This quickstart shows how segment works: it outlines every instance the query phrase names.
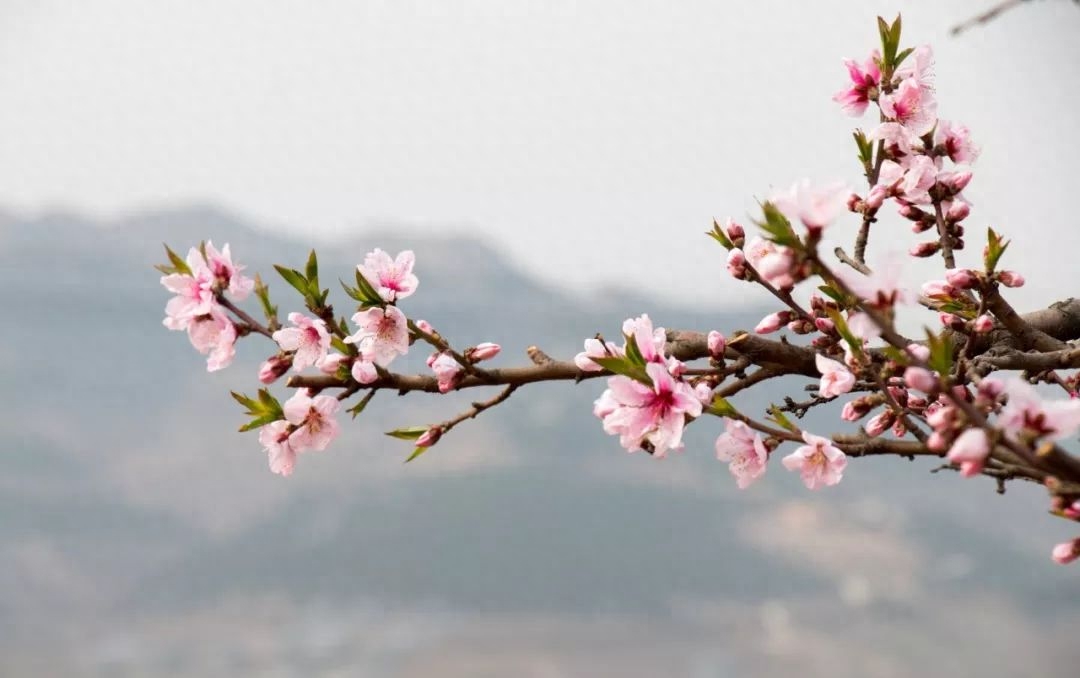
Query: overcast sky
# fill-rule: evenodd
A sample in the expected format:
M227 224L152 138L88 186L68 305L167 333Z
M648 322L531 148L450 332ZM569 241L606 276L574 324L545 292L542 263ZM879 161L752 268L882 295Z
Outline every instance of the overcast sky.
M382 2L0 0L0 204L28 212L61 205L108 217L131 209L214 201L272 227L324 240L391 222L416 235L454 231L480 232L530 271L576 290L606 285L646 285L653 294L736 304L757 298L722 274L722 252L701 235L712 217L747 216L757 198L798 178L860 180L848 134L855 123L829 99L845 80L842 57L863 57L876 43L873 16L904 11L907 44L930 42L935 46L940 115L967 123L985 149L967 196L975 203L970 230L992 224L1022 240L1007 262L1029 274L1020 304L1039 303L1080 291L1076 270L1080 89L1080 11L1072 2L1049 0L1018 8L991 25L952 39L947 27L995 1L642 2L637 0L452 2L395 0ZM874 240L905 251L916 239L899 220L879 224ZM856 229L852 218L833 232L847 240ZM973 234L967 255L973 263L982 243Z

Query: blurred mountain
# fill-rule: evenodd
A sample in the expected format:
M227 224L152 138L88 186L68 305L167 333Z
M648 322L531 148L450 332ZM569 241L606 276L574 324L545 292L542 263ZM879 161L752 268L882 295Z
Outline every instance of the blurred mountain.
M474 396L381 395L327 452L303 456L292 478L273 476L253 434L234 433L243 418L227 391L255 389L255 369L273 349L258 337L242 342L232 368L210 376L182 333L167 332L160 323L167 296L151 266L162 259L162 241L181 251L205 238L231 243L235 258L265 276L283 313L297 308L285 285L268 276L272 263L303 264L305 247L216 208L192 206L99 223L69 212L26 218L0 213L0 302L6 311L0 360L4 473L0 480L0 665L1 675L362 675L366 676L769 675L795 669L807 675L900 676L921 672L996 675L1051 674L1080 658L1075 646L1077 577L1048 561L1049 547L1072 534L1045 513L1045 495L1036 487L1015 485L999 498L988 480L963 481L925 461L855 460L841 486L812 494L777 466L756 486L741 493L712 453L713 423L690 427L686 452L663 460L623 453L589 411L602 383L537 385L457 430L416 463L401 465L410 448L380 431L445 419ZM575 300L521 274L480 240L452 237L413 242L388 228L318 249L323 280L346 279L370 248L416 250L421 288L402 305L410 316L427 319L458 346L491 339L504 345L500 363L522 362L527 345L569 357L596 331L615 335L623 318L646 311L664 327L731 330L753 326L763 312L749 315L660 307L642 293L616 291ZM807 381L791 379L736 401L753 413ZM807 426L827 432L836 412L814 412ZM397 368L423 371L424 354L395 362ZM718 277L716 295L743 293Z

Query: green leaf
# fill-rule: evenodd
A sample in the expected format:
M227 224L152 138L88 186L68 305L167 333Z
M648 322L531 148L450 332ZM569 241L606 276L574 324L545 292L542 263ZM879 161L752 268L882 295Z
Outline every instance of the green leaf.
M764 230L770 240L779 245L797 248L801 246L801 242L795 233L789 221L773 203L766 201L762 206L764 221L756 222L758 226Z
M282 419L282 417L279 417L272 414L266 414L252 420L238 428L239 432L247 432L262 427L275 421Z
M945 333L938 335L928 329L926 330L928 346L930 350L930 356L927 362L928 366L933 370L944 376L950 375L953 361L953 353L954 349L951 338Z
M723 229L715 219L713 221L713 228L711 231L707 231L706 234L716 240L727 249L733 249L734 245L727 236Z
M311 249L305 270L305 276L310 285L317 289L319 287L318 278L318 265L316 251Z
M833 322L838 333L852 349L855 354L861 357L863 353L862 341L851 332L842 314L837 309L829 308L825 310Z
M765 418L774 423L791 432L797 432L798 429L779 408L776 404L772 404L768 411L771 416Z
M844 295L830 285L820 285L817 289L832 300L842 304L845 302Z
M642 383L650 385L652 384L643 366L632 363L629 359L623 357L613 356L611 357L589 358L594 362L600 365L612 373L629 377Z
M418 447L405 459L404 463L408 463L412 461L432 448L428 447Z
M862 165L867 168L871 166L873 155L873 143L869 140L861 129L857 129L852 133L858 149L858 157Z
M268 320L276 319L278 310L276 306L272 305L270 301L268 287L262 280L260 275L256 274L254 280L254 292L259 301L265 316Z
M719 395L714 395L710 404L706 407L706 411L716 416L725 417L730 417L738 415L738 411L726 399Z
M914 50L914 48L906 48L898 54L895 59L895 66L899 66Z
M385 306L386 302L381 297L377 290L365 277L358 268L356 272L357 291L359 295L358 300L367 305L374 306Z
M186 261L174 252L168 245L163 243L165 249L171 266L159 265L155 266L156 269L167 275L176 273L191 276L192 272Z
M415 427L410 427L393 430L385 433L385 435L399 439L406 440L414 440L418 439L427 431L432 427L430 426L413 426Z
M274 264L274 267L284 280L306 298L310 295L307 281L303 275L298 271L279 265Z
M637 344L636 339L633 335L626 335L626 345L625 349L626 357L632 365L644 367L646 362Z
M250 398L243 394L234 391L230 391L230 394L236 401L247 409L249 414L257 411L259 405L257 401Z
M376 392L373 390L367 393L358 403L346 411L351 414L354 419L361 413L362 413L368 404L373 398Z
M984 251L984 263L987 274L992 274L996 268L1001 258L1011 241L1006 240L991 228L987 228L987 245Z

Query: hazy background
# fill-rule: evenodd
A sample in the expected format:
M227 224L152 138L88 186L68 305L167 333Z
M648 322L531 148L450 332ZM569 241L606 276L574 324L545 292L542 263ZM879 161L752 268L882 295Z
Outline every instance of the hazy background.
M863 57L875 43L873 15L903 10L908 44L934 43L941 116L966 122L986 148L969 191L976 230L990 224L1022 239L1007 257L1031 282L1014 297L1026 309L1074 293L1077 237L1068 202L1075 189L1080 11L1062 0L1033 3L955 39L945 29L989 2L648 3L6 2L0 3L0 299L7 314L0 346L0 456L0 675L721 676L769 675L898 676L917 674L1048 675L1077 664L1077 574L1049 563L1049 546L1075 534L1045 513L1045 493L1028 485L995 497L992 483L928 473L933 464L870 460L853 463L842 486L811 495L777 466L752 490L739 494L725 468L710 458L713 430L691 430L687 453L662 462L623 453L588 412L600 384L541 386L461 429L416 464L400 465L409 448L378 434L392 427L444 419L462 400L381 397L328 453L306 456L290 480L270 475L254 437L234 434L241 417L226 390L251 389L266 343L244 342L234 368L208 377L184 337L159 326L166 295L152 270L163 239L180 248L209 236L259 271L276 262L299 264L307 245L322 242L324 276L345 275L370 247L417 249L421 288L405 307L462 344L496 339L515 363L530 342L566 356L597 330L613 333L624 316L647 311L667 327L745 329L771 307L722 275L722 253L701 235L712 216L745 215L759 197L802 176L858 181L847 119L828 98L845 80L841 57ZM904 251L915 239L902 223L886 220L874 237ZM738 402L750 412L806 382L793 380ZM422 370L420 354L402 364ZM832 231L847 241L855 226Z

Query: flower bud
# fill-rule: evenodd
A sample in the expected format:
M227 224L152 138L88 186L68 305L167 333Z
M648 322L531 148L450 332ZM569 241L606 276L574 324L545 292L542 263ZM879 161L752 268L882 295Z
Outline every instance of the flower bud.
M914 257L924 258L932 256L940 250L940 241L935 240L918 243L909 249L909 254Z
M347 359L347 356L334 352L330 353L317 364L318 367L323 373L332 375L336 373L341 363Z
M723 360L726 347L726 340L723 334L718 331L713 330L708 333L707 338L707 346L711 357L719 360Z
M999 282L1007 287L1014 288L1022 287L1025 283L1024 277L1020 274L1013 271L1005 271L997 272L997 278Z
M946 440L942 434L938 432L932 432L927 440L927 447L931 450L939 453L944 451L947 446Z
M733 220L729 219L726 225L726 232L729 240L738 247L742 245L736 241L745 240L745 232L743 227Z
M925 393L930 393L936 390L938 384L937 379L931 371L924 368L912 366L906 369L904 373L904 378L905 384L909 387Z
M995 377L985 377L978 383L977 390L978 396L988 401L993 402L1004 392L1004 382Z
M939 313L939 320L944 327L957 331L964 331L966 328L966 324L962 318L954 314L942 312L943 313Z
M981 428L968 428L958 436L949 450L947 457L949 461L960 466L960 474L965 477L971 477L980 473L990 452L990 443L986 432Z
M867 208L871 210L875 210L879 209L888 195L889 188L878 184L871 189L865 201Z
M435 331L431 324L427 321L422 319L415 320L415 325L421 330L426 333L431 334L435 333Z
M269 384L274 382L288 371L292 363L292 356L277 354L264 361L260 367L258 374L259 381L264 384Z
M482 361L491 359L498 355L501 349L500 345L489 342L485 342L466 350L465 355L466 359L473 363L477 363Z
M1074 502L1069 506L1062 508L1062 515L1073 520L1080 520L1080 500Z
M972 172L966 170L954 173L947 181L949 186L955 194L964 190L971 180L973 176Z
M979 279L977 274L970 269L960 269L954 268L946 270L946 279L949 284L958 289L971 289L975 287L979 284Z
M890 410L886 410L873 417L868 421L865 428L867 435L874 437L879 436L893 424L895 420L895 414Z
M913 222L911 229L913 233L921 233L933 229L936 225L932 219L924 219L924 220Z
M727 269L730 275L736 279L746 279L746 261L745 256L741 249L734 248L729 251L727 258Z
M858 195L853 193L849 197L846 203L847 209L851 212L861 212L862 203L862 198Z
M825 336L816 336L811 342L811 346L820 350L824 350L829 348L835 344L835 339Z
M1055 562L1062 565L1070 563L1080 557L1080 538L1057 544L1052 551L1052 557Z
M994 327L993 317L988 314L984 314L977 317L973 323L973 330L977 333L984 334L990 332Z
M930 358L930 349L922 344L912 343L906 347L908 353L924 363Z
M829 318L815 318L815 327L821 332L827 334L832 334L835 330L835 324L833 320Z
M847 402L843 407L841 414L841 419L845 421L856 421L866 415L870 410L870 406L865 399L861 398Z
M955 297L957 290L945 280L931 280L922 284L921 289L921 293L925 296L933 298L943 297L948 298Z
M443 433L443 430L441 426L432 426L416 440L416 446L421 448L434 446L439 441Z
M946 219L951 222L958 222L968 217L970 213L970 205L962 200L956 200L951 203L945 215Z
M775 332L787 323L793 318L793 312L786 310L770 314L764 317L755 328L755 332L759 334L765 334Z
M791 321L787 325L788 329L794 333L800 335L809 334L815 330L816 325L805 319L796 319Z
M928 215L915 205L908 203L902 203L898 209L898 213L905 218L917 222L921 221Z

